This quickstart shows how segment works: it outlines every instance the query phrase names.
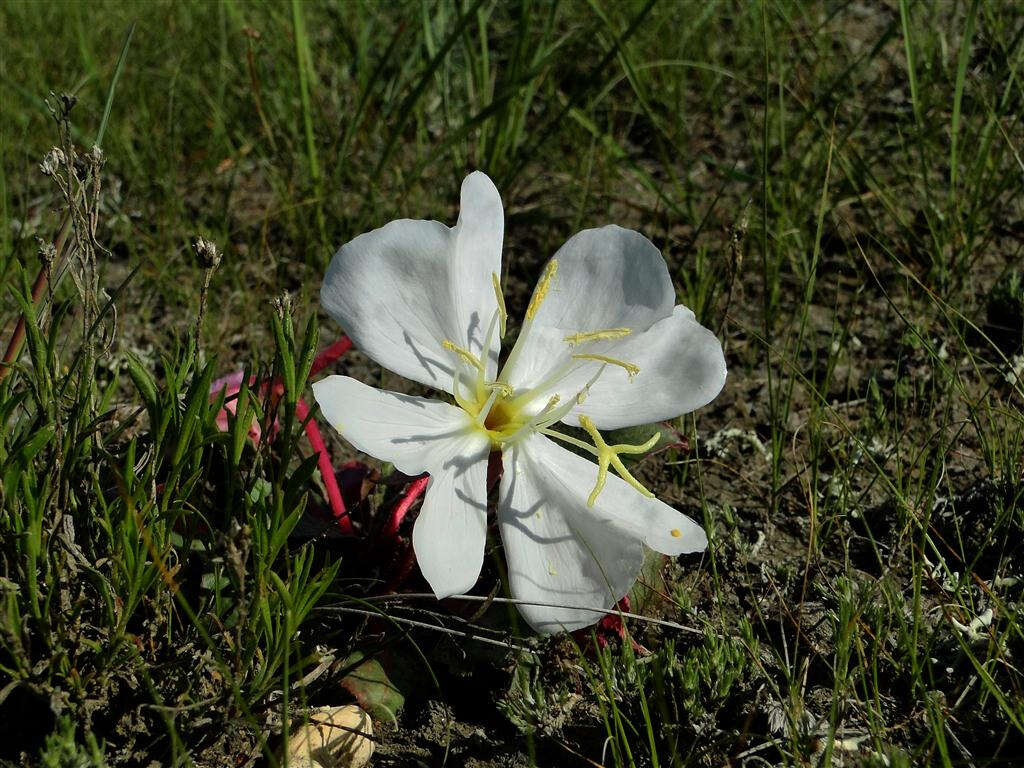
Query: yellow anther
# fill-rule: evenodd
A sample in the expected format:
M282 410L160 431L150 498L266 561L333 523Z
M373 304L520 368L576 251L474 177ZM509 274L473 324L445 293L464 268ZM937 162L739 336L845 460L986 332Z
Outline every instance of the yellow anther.
M679 538L682 534L680 530L676 528L675 528L670 531L670 535L675 538Z
M640 372L640 368L634 364L604 355L581 353L572 355L572 359L583 360L590 360L618 366L625 370L630 380Z
M648 451L660 440L660 433L655 433L648 441L640 445L618 444L610 447L605 441L590 418L584 415L579 415L579 424L590 436L594 443L595 451L598 462L598 475L595 486L587 500L588 507L593 507L599 495L606 483L609 464L613 467L619 476L644 496L650 498L655 495L645 488L624 466L618 454L640 454Z
M576 394L575 401L577 405L582 405L589 394L590 389L593 385L600 377L605 370L605 366L603 364L583 388Z
M587 332L580 332L566 336L563 340L568 343L571 347L575 347L580 344L598 341L619 339L628 336L631 332L631 328L612 328Z
M503 338L506 332L507 318L507 313L505 303L498 276L497 274L492 272L492 285L494 290L500 321L500 336Z
M557 259L552 258L548 263L535 289L526 313L526 319L531 322L536 315L545 299L557 275L558 265Z
M479 371L483 371L483 365L480 359L464 348L447 339L442 342L442 346L447 350L456 354L466 362Z

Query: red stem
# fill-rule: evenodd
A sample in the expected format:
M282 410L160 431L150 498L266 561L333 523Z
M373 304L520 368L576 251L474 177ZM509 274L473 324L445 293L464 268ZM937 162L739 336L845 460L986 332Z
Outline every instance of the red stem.
M382 539L387 540L395 538L404 518L413 504L424 492L430 479L428 474L413 480L402 499L397 503L392 511L391 517L386 528L384 529Z
M333 468L331 459L315 419L309 418L309 409L304 399L300 398L296 404L296 415L304 424L306 433L312 449L318 455L318 464L327 494L332 513L343 535L350 535L354 533L350 517L347 512L344 502Z
M310 417L310 409L301 396L296 403L296 416L302 422L312 449L317 454L319 466L332 513L343 535L354 535L354 530L339 487L330 456L316 421ZM346 336L342 336L339 340L329 346L315 358L311 366L310 375L316 374L337 360L352 347L352 341ZM284 394L284 384L278 376L270 384L268 417L276 408L277 402Z
M42 265L34 281L31 292L31 302L33 306L37 306L45 288L48 284L52 265L62 253L71 227L71 218L67 215L55 240L55 250L56 256L53 261ZM26 329L26 319L23 313L19 318L0 365L0 382L4 379L12 369L24 342Z

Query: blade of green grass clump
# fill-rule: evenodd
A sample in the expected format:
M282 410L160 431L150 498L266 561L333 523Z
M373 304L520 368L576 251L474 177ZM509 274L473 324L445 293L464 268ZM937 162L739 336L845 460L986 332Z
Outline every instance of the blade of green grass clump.
M114 99L116 88L124 67L129 47L137 24L133 22L127 33L115 66L104 107L102 118L97 133L95 143L102 147L103 142Z
M663 119L652 103L646 91L627 39L615 45L624 76L629 85L644 116L654 129L658 153L661 159L664 171L670 178L670 185L678 189L679 181L672 158L684 154L676 142L666 124L667 116ZM666 184L656 183L649 173L632 161L633 171L647 188L663 202L680 218L686 216L673 199L663 189ZM586 0L597 17L601 20L613 40L617 41L618 35L611 19L596 0ZM610 86L602 91L601 96L610 91Z
M358 129L363 123L367 107L374 89L384 86L384 72L386 68L392 61L396 51L409 33L409 26L403 23L398 25L392 34L379 59L369 75L361 86L357 103L355 110L347 116L341 138L334 146L336 150L334 156L341 158L347 158Z
M519 153L508 171L499 181L499 188L510 184L531 158L537 155L539 149L562 124L564 119L569 113L588 94L594 91L594 84L602 81L600 76L612 61L617 57L620 46L624 45L641 27L642 23L654 7L658 0L648 0L631 19L623 33L616 38L613 45L583 79L585 85L577 89L563 104L561 109L545 126L543 130L539 131L536 139Z
M389 134L374 171L374 176L379 176L383 169L390 159L393 151L402 133L410 119L415 115L414 107L424 95L430 82L452 48L461 37L469 24L475 17L477 11L486 0L474 0L473 4L461 12L443 43L424 68L418 80L394 113L396 117L394 125Z
M964 30L958 57L956 79L954 93L950 137L950 182L951 192L955 192L959 164L958 151L958 145L962 103L967 68L969 61L979 0L972 0Z
M911 32L912 28L908 0L899 0L900 23L902 27L903 39L907 68L907 74L911 100L911 104L916 123L920 126L922 122L922 118L914 50Z
M6 284L9 269L13 261L11 257L13 235L11 226L2 226L0 230L0 285ZM11 217L5 163L0 162L0 221L11 222ZM8 140L5 124L0 123L0 145L6 145Z
M763 332L765 340L770 344L773 338L774 318L774 296L776 289L772 276L776 267L770 266L769 229L769 201L771 194L771 178L769 164L770 138L769 113L766 108L761 123L761 243L761 275L763 294ZM767 355L766 365L768 400L770 414L772 455L771 496L771 512L776 510L781 469L780 465L782 440L784 436L778 428L776 387L770 348L765 350ZM763 67L763 97L766 105L771 102L770 77L770 53L772 49L766 4L761 4Z
M316 218L322 248L320 261L324 267L329 256L328 249L329 241L327 236L323 208L323 189L321 172L314 133L312 108L310 94L310 82L314 75L310 47L300 0L291 0L291 6L295 51L295 58L299 81L299 86L307 159L314 190Z

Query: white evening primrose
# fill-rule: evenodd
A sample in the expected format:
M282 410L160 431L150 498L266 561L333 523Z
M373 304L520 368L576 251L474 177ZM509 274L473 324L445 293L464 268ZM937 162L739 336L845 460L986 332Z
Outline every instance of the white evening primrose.
M321 289L322 303L362 351L388 370L451 395L454 403L375 389L345 376L331 376L312 385L325 418L355 447L411 475L427 472L432 476L412 536L420 569L439 599L464 592L474 586L482 566L487 524L487 469L489 453L500 450L503 467L496 508L512 592L531 627L546 633L589 626L629 591L640 572L645 546L671 556L704 550L708 541L700 525L654 497L625 468L619 454L644 452L654 445L607 445L600 431L670 419L704 406L719 393L727 376L721 344L676 298L665 261L656 247L639 233L613 226L582 231L566 242L542 270L517 339L499 371L499 356L507 319L499 281L504 219L500 195L487 175L475 171L462 182L460 216L454 229L434 221L398 220L351 240L334 255ZM556 431L559 422L583 429L590 441ZM567 444L594 457L596 464L559 444Z

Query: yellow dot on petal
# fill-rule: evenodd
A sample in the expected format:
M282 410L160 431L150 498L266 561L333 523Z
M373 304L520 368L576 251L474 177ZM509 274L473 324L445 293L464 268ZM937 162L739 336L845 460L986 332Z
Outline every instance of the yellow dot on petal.
M675 528L670 531L671 536L677 538L681 537L681 532L679 529Z

